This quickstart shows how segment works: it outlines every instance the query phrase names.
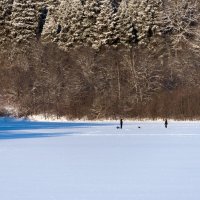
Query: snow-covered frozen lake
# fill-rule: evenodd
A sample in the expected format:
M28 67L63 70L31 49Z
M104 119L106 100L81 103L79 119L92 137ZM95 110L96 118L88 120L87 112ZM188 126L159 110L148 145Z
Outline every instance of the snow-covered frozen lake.
M3 200L200 200L200 122L169 122L169 127L165 130L163 122L125 122L123 130L116 129L117 123L109 122L104 122L62 123L32 122L7 119L0 119L0 199Z

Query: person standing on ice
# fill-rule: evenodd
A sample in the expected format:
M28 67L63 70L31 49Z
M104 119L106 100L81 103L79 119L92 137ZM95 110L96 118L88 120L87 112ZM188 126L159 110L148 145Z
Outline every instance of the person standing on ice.
M168 124L167 118L165 121L165 128L167 128Z
M122 130L123 124L123 119L120 119L120 127Z

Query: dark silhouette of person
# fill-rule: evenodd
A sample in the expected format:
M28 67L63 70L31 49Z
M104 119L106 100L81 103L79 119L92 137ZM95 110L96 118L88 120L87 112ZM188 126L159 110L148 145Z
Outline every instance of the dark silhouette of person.
M123 124L123 119L120 119L120 127L122 130Z
M165 128L167 128L168 124L167 118L165 121Z

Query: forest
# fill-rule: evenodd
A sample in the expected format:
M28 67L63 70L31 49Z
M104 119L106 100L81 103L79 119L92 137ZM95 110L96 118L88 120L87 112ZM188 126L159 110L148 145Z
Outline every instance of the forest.
M14 107L17 111L17 117L42 114L47 117L52 115L74 119L80 118L95 119L138 118L149 118L200 119L200 2L196 0L54 0L1 0L0 7L0 115L9 114L5 107Z

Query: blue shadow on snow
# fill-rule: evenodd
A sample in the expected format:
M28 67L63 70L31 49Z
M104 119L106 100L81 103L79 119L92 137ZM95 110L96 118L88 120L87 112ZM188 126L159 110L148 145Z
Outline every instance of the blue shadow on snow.
M103 123L83 122L55 122L39 122L31 121L23 119L7 118L0 118L0 140L5 139L13 139L34 138L53 137L57 137L67 135L72 135L73 131L65 133L42 133L36 132L38 133L29 132L31 133L18 133L21 131L32 130L59 129L66 129L83 128L87 128L101 126L111 126L115 124L113 123ZM17 133L13 133L13 131L19 132Z

